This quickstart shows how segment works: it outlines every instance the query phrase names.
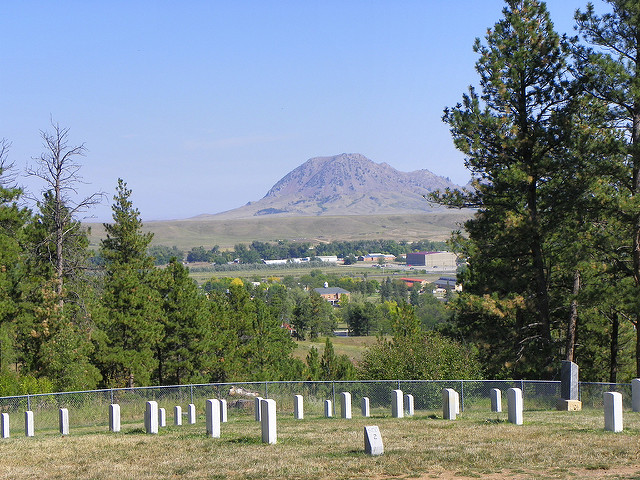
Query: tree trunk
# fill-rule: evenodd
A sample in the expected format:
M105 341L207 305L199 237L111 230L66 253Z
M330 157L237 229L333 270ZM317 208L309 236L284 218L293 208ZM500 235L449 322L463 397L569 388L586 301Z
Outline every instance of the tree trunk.
M567 332L566 343L566 360L573 362L575 357L575 352L576 336L578 316L578 303L577 296L581 287L581 278L579 270L576 270L574 274L573 293L573 299L571 303L570 313Z
M611 328L610 341L610 369L609 382L613 383L617 383L618 362L619 340L619 323L620 323L618 315L614 314L611 320L612 324Z

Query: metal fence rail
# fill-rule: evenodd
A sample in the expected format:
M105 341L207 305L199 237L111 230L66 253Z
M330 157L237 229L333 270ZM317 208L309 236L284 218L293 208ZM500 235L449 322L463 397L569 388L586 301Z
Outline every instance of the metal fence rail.
M415 412L436 412L442 409L442 388L452 388L460 394L461 411L490 410L490 391L494 388L501 389L504 399L508 388L516 387L522 389L525 410L554 410L560 395L560 381L508 380L448 380L444 381L406 380L370 381L336 381L314 382L308 381L246 382L127 388L0 397L0 412L10 414L11 431L17 434L24 431L24 411L33 411L37 430L57 429L59 408L68 408L70 427L108 427L108 407L113 402L120 405L122 422L142 422L146 401L153 400L166 410L169 424L174 406L181 405L184 413L188 404L195 404L198 414L204 412L205 401L210 398L227 399L230 417L242 415L253 416L254 403L256 396L275 399L278 411L282 414L293 414L293 397L297 394L303 395L305 416L322 416L324 412L324 400L332 400L335 414L339 415L339 394L344 391L351 392L354 411L358 411L362 397L369 397L372 415L390 414L392 390L398 389L414 396ZM579 393L584 408L603 409L603 392L616 391L622 393L625 408L631 407L631 384L594 383L580 382Z

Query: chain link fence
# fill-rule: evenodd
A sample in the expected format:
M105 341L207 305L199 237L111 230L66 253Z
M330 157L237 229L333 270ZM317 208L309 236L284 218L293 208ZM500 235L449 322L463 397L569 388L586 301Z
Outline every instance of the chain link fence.
M522 390L525 410L554 410L560 395L560 381L510 380L456 380L444 381L388 380L384 381L328 381L322 382L300 381L201 384L172 386L125 388L4 397L0 397L0 413L9 413L12 435L24 433L24 411L34 411L36 430L54 430L58 428L60 408L68 408L70 428L87 427L108 427L108 412L110 403L120 404L122 423L142 423L147 400L156 400L160 408L166 408L168 423L173 423L174 406L181 406L185 416L188 404L195 404L197 414L203 414L206 400L212 398L227 399L229 416L254 416L255 397L276 399L277 410L281 414L293 414L294 395L303 394L305 417L324 416L324 400L331 400L334 406L334 415L339 416L340 392L351 392L354 413L358 411L363 397L369 397L371 416L390 415L392 391L398 389L413 396L416 415L442 412L442 388L452 388L460 394L460 411L490 411L490 391L495 388L500 389L505 400L507 389L514 387ZM603 409L603 393L609 391L620 392L623 396L624 408L631 408L631 384L593 383L580 382L579 390L583 408Z

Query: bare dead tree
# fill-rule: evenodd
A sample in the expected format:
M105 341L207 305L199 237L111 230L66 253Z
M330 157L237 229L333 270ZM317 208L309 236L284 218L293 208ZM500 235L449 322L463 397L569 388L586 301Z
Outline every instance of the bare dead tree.
M71 252L65 252L65 245L73 244L69 241L72 237L85 234L79 228L77 217L85 212L91 207L100 203L106 195L102 192L97 192L77 200L79 185L85 183L79 173L81 166L77 159L86 155L86 147L82 144L78 146L69 146L68 140L69 130L52 121L52 131L40 131L45 151L38 157L34 157L35 166L28 166L26 172L28 176L37 177L45 182L41 193L46 204L42 213L47 216L46 222L49 226L45 243L55 246L49 253L54 268L57 292L60 309L63 305L63 289L65 275L73 269Z

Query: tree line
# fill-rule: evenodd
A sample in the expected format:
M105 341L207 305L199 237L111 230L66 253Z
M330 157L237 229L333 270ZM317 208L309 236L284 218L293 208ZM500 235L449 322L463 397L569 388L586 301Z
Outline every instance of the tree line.
M640 92L640 3L628 0L608 0L604 6L608 13L597 14L592 4L575 13L576 38L556 33L545 3L535 0L507 0L501 19L474 43L478 80L455 106L444 110L443 121L449 125L455 145L465 156L466 165L474 177L471 190L435 192L430 199L448 206L477 208L477 213L451 241L469 265L461 277L465 290L455 302L451 334L473 345L488 376L511 378L556 378L561 359L576 361L585 376L614 382L640 375Z

